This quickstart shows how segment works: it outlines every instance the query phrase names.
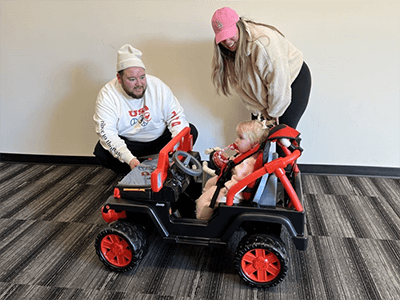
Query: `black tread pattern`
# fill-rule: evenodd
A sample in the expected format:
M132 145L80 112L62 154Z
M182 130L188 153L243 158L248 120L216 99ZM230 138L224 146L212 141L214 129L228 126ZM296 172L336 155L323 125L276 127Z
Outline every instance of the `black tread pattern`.
M243 237L237 248L235 259L235 268L244 282L245 282L251 286L261 288L267 288L275 286L284 280L288 272L288 267L289 259L286 252L285 246L281 239L276 237L264 234L255 234L253 235L247 235ZM241 262L244 255L248 252L257 248L260 249L266 249L274 253L278 258L280 260L281 268L279 275L274 279L268 282L262 282L264 283L257 282L248 277L244 272L241 266Z
M95 240L95 244L96 252L99 258L103 263L106 266L110 269L116 272L126 272L132 269L143 258L147 251L148 246L147 241L147 233L141 225L136 224L132 224L126 221L119 220L112 223L105 229L100 232ZM103 238L110 234L115 234L121 237L126 240L130 247L132 251L132 259L129 265L122 267L116 266L109 262L104 256L101 251L100 245Z

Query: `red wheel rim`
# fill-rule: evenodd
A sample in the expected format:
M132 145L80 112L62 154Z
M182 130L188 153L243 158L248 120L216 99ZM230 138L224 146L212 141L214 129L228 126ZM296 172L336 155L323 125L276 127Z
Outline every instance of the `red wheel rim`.
M245 275L252 280L256 282L269 282L275 279L279 274L281 270L281 265L278 257L272 252L268 250L264 249L257 248L246 252L241 261L241 267Z
M100 245L101 251L104 257L107 261L115 266L120 267L124 267L130 264L132 260L132 251L128 243L121 236L114 234L107 234L102 240Z

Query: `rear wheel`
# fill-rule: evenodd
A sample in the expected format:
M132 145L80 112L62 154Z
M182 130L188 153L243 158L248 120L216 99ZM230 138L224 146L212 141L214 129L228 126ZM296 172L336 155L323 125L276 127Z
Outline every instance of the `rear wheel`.
M245 236L240 243L236 252L235 267L238 272L240 277L248 284L255 287L262 287L266 288L274 286L282 282L287 274L288 268L288 259L283 242L279 238L267 235L255 234L256 235Z
M144 229L141 225L134 224L124 221L118 220L99 233L96 239L95 244L96 252L102 262L109 268L114 271L121 272L125 272L131 270L144 256L147 250L147 235Z

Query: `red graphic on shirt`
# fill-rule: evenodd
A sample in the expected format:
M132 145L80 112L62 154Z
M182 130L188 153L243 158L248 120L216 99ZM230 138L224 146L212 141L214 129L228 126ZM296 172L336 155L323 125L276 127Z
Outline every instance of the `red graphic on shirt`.
M143 108L136 110L134 110L128 111L129 115L134 118L131 120L131 124L132 126L138 123L142 125L140 126L147 126L148 123L151 119L151 115L148 107L146 106L143 107Z
M171 121L172 121L171 123L171 127L173 127L181 124L180 120L179 122L179 117L175 111L173 111L172 114Z
M129 115L132 117L136 117L140 115L142 115L147 111L150 109L146 106L138 110L134 110L128 111ZM148 111L148 115L150 114Z

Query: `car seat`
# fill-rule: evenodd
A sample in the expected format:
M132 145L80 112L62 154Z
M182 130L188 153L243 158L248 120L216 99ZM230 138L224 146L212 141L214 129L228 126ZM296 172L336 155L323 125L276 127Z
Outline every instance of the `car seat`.
M298 145L300 141L299 137L300 133L296 130L284 124L280 124L272 128L266 141L259 148L264 150L259 152L254 168L253 173L261 168L268 163L278 158L278 155L275 151L276 145L282 148L288 156L291 152L287 147L292 147L292 144L296 145L296 149L301 149ZM267 173L262 176L249 183L243 190L244 199L261 206L276 206L278 190L278 177L273 173ZM240 162L254 153L247 152L241 155L244 157ZM299 171L295 162L292 166L292 170ZM231 169L237 164L232 164Z

